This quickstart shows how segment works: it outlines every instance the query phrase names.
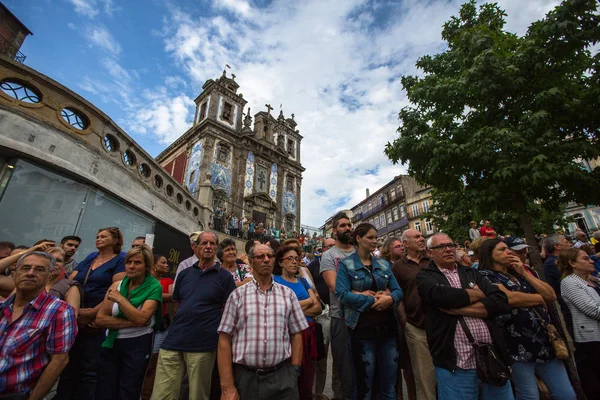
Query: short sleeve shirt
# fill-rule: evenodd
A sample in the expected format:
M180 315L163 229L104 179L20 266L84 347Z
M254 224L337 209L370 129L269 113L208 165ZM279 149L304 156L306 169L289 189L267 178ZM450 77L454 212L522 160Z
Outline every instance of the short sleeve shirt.
M223 308L229 296L236 288L232 274L218 264L203 271L199 268L197 263L191 267L181 271L173 291L173 301L179 302L178 309L168 333L161 347L165 350L187 352L207 352L216 350L218 341L217 329L222 315Z
M113 276L118 273L126 271L124 263L125 253L122 252L90 272L86 282L86 276L93 262L98 256L98 252L93 252L84 260L79 264L77 270L78 272L74 279L81 284L83 296L82 308L93 308L102 302L113 281Z
M516 362L529 362L544 363L554 358L545 324L550 322L550 318L544 306L513 308L510 313L497 316L496 320L503 330L512 359ZM522 277L513 279L499 271L480 270L479 272L493 284L501 284L509 290L519 292L531 294L537 294L536 290Z
M321 274L326 271L336 271L337 274L339 261L343 259L352 255L357 250L353 249L349 252L345 252L336 247L332 247L332 248L323 254L320 264L320 272ZM330 292L330 316L336 318L343 318L340 308L340 302L334 292Z
M304 300L311 298L306 288L311 288L307 280L303 278L299 278L297 283L287 281L280 276L274 276L273 278L275 282L292 289L299 301ZM310 317L306 317L308 322L312 322L313 319Z

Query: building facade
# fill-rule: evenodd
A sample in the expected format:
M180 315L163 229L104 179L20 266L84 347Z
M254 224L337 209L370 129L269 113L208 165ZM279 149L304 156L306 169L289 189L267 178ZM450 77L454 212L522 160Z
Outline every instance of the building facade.
M283 229L287 232L300 232L301 186L304 169L300 162L302 137L296 128L297 124L292 113L290 118L285 118L281 109L276 119L271 113L273 109L268 103L265 111L258 112L252 117L250 108L244 113L246 103L233 74L229 78L224 70L222 76L216 80L210 79L202 86L203 92L195 99L196 111L193 126L158 156L157 161L201 203L210 206L214 213L234 214L239 218L245 217L258 223Z

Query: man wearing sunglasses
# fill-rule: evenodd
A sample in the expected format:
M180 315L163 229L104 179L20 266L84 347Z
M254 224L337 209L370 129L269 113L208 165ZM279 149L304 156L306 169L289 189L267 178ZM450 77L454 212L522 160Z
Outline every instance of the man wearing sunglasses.
M50 390L69 361L68 353L73 345L77 331L77 326L74 309L69 305L46 293L45 287L50 274L57 267L54 257L46 253L35 251L20 257L14 269L15 293L0 304L0 379L0 393L15 400L20 399L41 400Z
M251 248L248 255L253 272L253 281L235 290L227 300L219 328L218 363L222 392L222 400L237 400L256 399L259 392L261 399L279 399L294 400L299 398L298 379L302 357L302 331L308 328L308 324L295 294L291 289L274 281L272 275L274 264L274 257L272 249L265 245L259 244Z
M495 343L500 349L499 354L508 366L510 361L502 331L493 317L511 312L507 297L498 287L492 284L476 270L459 266L456 261L456 246L450 237L443 233L436 233L426 241L431 260L428 266L417 274L418 291L425 309L425 328L436 375L439 400L479 399L477 398L513 400L511 385L507 382L504 386L495 386L479 381L476 374L475 351L462 327L461 317L477 343Z

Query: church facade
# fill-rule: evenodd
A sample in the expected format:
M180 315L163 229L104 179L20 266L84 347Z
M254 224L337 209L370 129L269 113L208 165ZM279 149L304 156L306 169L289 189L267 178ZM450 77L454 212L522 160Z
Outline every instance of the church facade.
M300 162L302 136L297 131L293 113L290 118L285 118L281 109L277 118L270 113L274 110L268 103L265 111L260 111L252 117L250 108L244 113L247 102L241 94L234 74L229 78L224 70L222 76L215 80L211 79L205 82L202 93L195 99L196 109L193 126L159 155L156 160L201 203L206 203L214 212L220 207L227 216L233 212L238 218L246 217L260 223L290 232L300 230L301 182L304 169Z

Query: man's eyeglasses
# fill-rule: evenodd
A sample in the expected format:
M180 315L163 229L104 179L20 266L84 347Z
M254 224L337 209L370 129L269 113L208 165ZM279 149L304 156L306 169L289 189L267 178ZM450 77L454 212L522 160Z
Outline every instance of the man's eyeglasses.
M266 259L267 258L274 258L274 255L268 254L260 254L252 257L250 258L256 259L260 261L262 261Z
M42 266L21 265L14 270L20 273L26 273L32 270L37 274L41 274L49 271L48 269Z
M287 256L289 257L285 257L281 259L282 261L284 260L295 261L293 260L297 261L300 261L301 259L300 257L294 256Z
M447 248L451 249L455 249L457 247L456 244L452 243L444 243L446 244L442 244L435 246L430 247L430 250L436 250L441 249L445 250Z

